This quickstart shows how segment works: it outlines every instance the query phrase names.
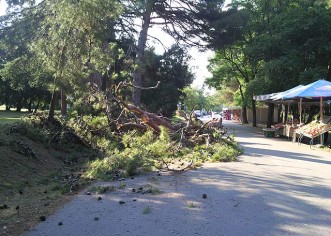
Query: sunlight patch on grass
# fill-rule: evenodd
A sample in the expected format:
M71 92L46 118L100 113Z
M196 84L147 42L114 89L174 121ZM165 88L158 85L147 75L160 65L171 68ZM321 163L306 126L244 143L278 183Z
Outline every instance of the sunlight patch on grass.
M23 112L7 111L0 111L0 124L11 124L16 122L20 120L23 116L28 114L27 112Z

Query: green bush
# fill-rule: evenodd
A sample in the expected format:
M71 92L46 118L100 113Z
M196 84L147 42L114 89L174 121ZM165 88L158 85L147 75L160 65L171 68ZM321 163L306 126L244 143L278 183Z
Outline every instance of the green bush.
M126 174L129 176L133 176L140 173L144 172L148 172L152 170L152 166L153 166L152 162L148 159L147 159L142 156L138 155L134 155L133 157L128 158L125 169Z
M19 133L23 135L36 142L45 143L47 143L50 137L50 132L46 129L41 129L40 127L36 126L32 123L27 120L23 120L23 121L17 123L11 126L11 132L15 133Z
M113 155L105 158L101 158L90 162L87 165L87 170L84 176L90 179L103 179L107 180L112 179L115 174L120 170L125 168L126 164L126 160L121 158L119 155Z
M111 153L115 149L119 148L120 144L118 139L112 132L109 127L107 118L105 114L101 114L97 116L87 115L79 118L75 117L71 118L68 122L68 126L79 136L95 148L103 152L107 153Z
M150 130L142 134L138 132L131 132L122 136L123 149L110 157L93 162L90 167L90 168L94 169L90 171L88 176L91 178L103 178L108 176L103 173L115 172L117 170L122 170L124 175L130 176L138 174L143 172L150 171L154 168L161 169L165 162L168 163L174 162L180 160L189 162L193 161L194 166L198 166L205 162L222 162L235 161L237 156L240 155L241 151L237 144L230 140L220 138L219 142L208 145L197 145L193 148L189 147L182 147L180 143L172 140L167 129L165 128L161 128L161 135L156 135Z
M230 138L226 139L222 138L222 134L216 131L211 134L213 143L207 145L200 141L196 143L190 141L186 146L180 142L180 134L176 133L170 133L167 128L161 127L161 134L155 134L152 130L142 133L137 131L129 132L121 136L113 134L105 114L100 112L96 115L84 115L80 117L71 117L70 119L58 118L54 122L48 123L46 115L32 115L27 119L13 127L13 129L38 142L55 144L52 146L62 150L68 151L68 155L61 157L66 163L76 163L88 160L84 177L91 179L111 179L117 176L122 175L130 176L149 171L162 168L170 163L178 163L193 162L195 166L200 165L204 162L234 161L241 152L236 143Z
M227 144L216 144L213 146L214 152L210 159L210 161L215 162L226 162L235 161L237 156L241 154L241 150L238 148L234 148L231 146Z

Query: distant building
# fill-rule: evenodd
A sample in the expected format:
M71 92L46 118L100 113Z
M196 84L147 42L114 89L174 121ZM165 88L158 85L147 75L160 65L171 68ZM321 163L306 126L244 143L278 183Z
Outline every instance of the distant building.
M241 115L241 107L237 107L224 107L223 110L223 116L224 120L233 120L239 122L243 121L242 120ZM268 107L266 106L260 106L256 107L256 115L257 123L266 124L268 119ZM247 118L249 123L252 123L253 121L253 113L251 109L247 109ZM274 113L274 121L277 121L278 115L278 110L275 106Z

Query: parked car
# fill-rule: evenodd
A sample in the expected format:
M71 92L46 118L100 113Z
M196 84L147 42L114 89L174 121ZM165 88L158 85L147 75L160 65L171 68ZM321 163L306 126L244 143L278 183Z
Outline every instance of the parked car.
M218 112L213 112L212 114L212 118L221 119L222 119L222 114Z
M200 117L203 116L203 112L200 110L195 110L193 111L196 117Z

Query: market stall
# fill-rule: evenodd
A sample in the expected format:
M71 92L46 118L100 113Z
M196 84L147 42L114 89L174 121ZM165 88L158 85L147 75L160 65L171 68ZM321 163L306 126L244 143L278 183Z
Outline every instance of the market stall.
M290 138L292 137L295 142L297 137L300 144L304 136L310 139L310 144L312 144L315 138L320 137L321 143L323 145L323 135L331 131L331 126L330 122L323 119L324 115L323 111L323 107L324 107L331 102L331 82L324 80L319 80L312 83L305 86L300 85L287 91L276 93L264 95L256 96L256 101L263 101L276 103L283 104L287 104L289 109L289 104L297 103L300 116L299 120L297 121L292 120L292 122L283 123L274 125L273 128L275 130L276 134L283 135ZM302 116L303 104L318 104L320 108L319 121L315 121L305 125L304 126Z
M298 143L300 144L302 140L303 137L306 137L310 139L310 146L312 145L315 138L321 137L321 143L323 146L324 135L330 131L331 131L331 118L329 121L324 123L325 122L314 121L295 130L295 133L293 137L293 141L295 142L297 137L298 137Z
M296 120L292 120L287 122L281 123L279 123L272 126L273 129L275 129L275 132L276 136L284 136L288 138L288 139L292 139L296 129L300 128L303 124Z
M298 135L298 143L300 144L304 136L310 139L310 145L312 145L314 139L320 136L320 143L323 144L324 134L330 131L331 129L330 121L325 121L323 118L324 115L323 110L323 105L325 100L331 99L331 82L324 80L319 80L312 83L301 87L284 95L282 99L284 100L288 99L295 100L299 100L300 122L301 124L302 116L302 103L305 102L319 101L320 109L320 117L319 121L314 121L299 128L295 130L295 135L294 133L293 141L295 141Z
M283 95L281 99L284 100L299 100L300 107L302 108L302 102L305 101L319 101L320 103L320 120L323 120L323 100L331 99L331 82L324 80L319 80L317 81L312 83L305 86L302 86ZM301 118L301 113L300 116Z

